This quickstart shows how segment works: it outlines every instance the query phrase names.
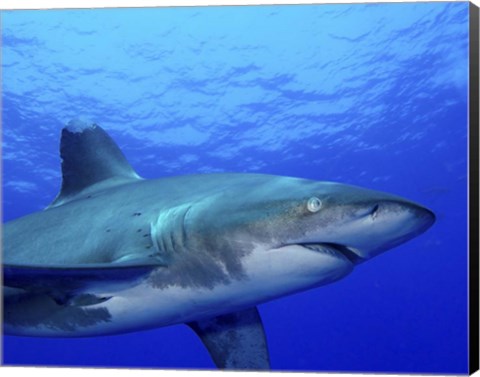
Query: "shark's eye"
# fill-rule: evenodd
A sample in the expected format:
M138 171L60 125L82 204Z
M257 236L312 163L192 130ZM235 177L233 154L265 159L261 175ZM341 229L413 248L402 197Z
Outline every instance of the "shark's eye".
M322 206L322 202L319 198L315 197L311 197L308 201L307 204L307 208L310 212L314 213L319 211L320 210Z

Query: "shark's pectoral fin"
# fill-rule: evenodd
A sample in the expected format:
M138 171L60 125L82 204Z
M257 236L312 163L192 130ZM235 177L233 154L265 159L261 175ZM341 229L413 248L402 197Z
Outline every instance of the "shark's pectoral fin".
M189 323L188 324L196 333L200 338L208 350L217 367L223 369L242 369L261 370L270 369L269 356L265 334L263 326L258 310L254 308L215 317L210 319Z
M70 305L85 306L94 305L106 301L112 297L108 293L130 287L137 284L157 266L153 265L126 265L95 264L89 265L62 266L58 267L54 266L47 267L43 266L25 266L3 265L3 280L4 286L9 288L14 294L13 288L22 290L29 294L42 294L50 296L58 305Z

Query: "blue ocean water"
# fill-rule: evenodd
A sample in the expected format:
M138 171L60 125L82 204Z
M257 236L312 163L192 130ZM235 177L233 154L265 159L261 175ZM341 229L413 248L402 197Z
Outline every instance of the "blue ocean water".
M353 273L337 283L260 305L274 370L295 370L448 373L467 373L467 174L468 2L438 3L217 7L24 11L1 12L2 54L3 222L43 209L53 200L60 187L59 133L64 124L74 118L92 119L112 135L140 175L147 178L196 173L223 172L255 172L343 182L397 194L430 207L437 215L437 223L423 235L357 267ZM4 364L109 366L200 369L215 367L201 343L185 325L123 335L76 339L3 337Z

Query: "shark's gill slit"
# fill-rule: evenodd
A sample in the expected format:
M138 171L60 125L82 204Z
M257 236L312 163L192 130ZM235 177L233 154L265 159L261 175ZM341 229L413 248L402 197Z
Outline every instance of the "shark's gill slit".
M192 205L189 205L185 211L184 211L181 223L182 232L181 230L182 237L182 241L181 243L182 249L186 249L187 245L186 243L187 239L186 221L188 213L189 213L192 207Z
M156 253L159 255L161 254L161 247L160 247L158 238L157 233L157 226L158 220L157 218L157 223L151 223L150 226L150 233L151 241L154 247Z

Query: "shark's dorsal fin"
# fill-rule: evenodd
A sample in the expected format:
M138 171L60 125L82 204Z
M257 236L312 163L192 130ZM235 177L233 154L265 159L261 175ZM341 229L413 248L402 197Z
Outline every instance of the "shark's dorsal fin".
M82 196L86 191L90 192L98 189L141 179L136 173L128 162L120 149L107 133L97 125L76 120L70 122L62 131L60 149L60 153L62 160L62 184L60 193L50 205L49 208L58 206Z

